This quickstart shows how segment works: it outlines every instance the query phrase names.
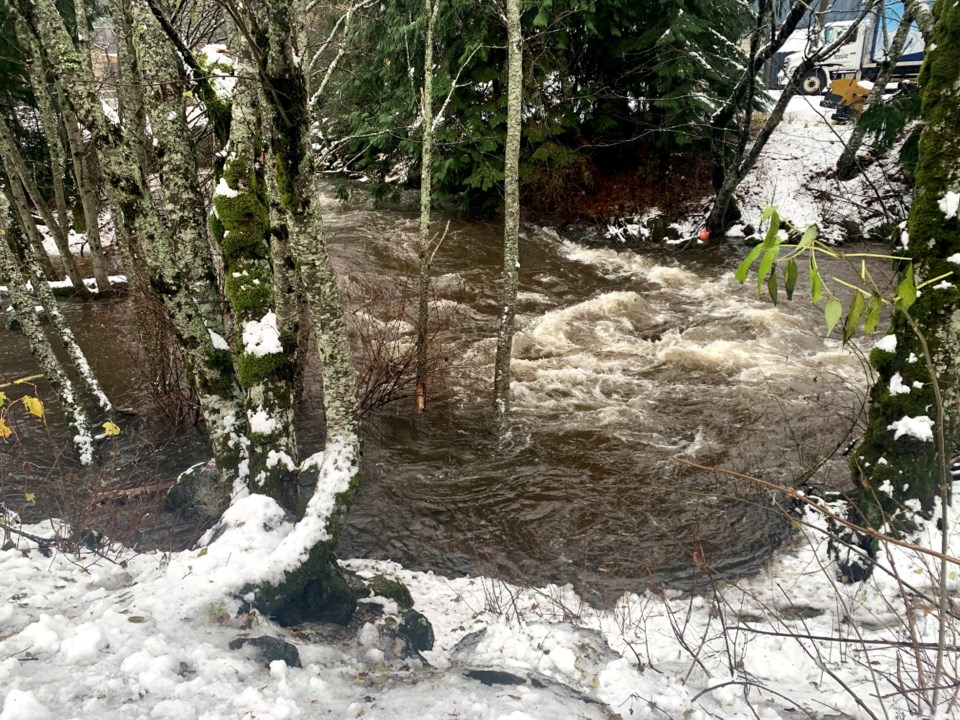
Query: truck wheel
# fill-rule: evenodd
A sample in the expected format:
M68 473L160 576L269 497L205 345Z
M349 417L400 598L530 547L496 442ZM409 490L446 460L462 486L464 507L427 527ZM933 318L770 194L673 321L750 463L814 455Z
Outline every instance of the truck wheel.
M805 73L799 82L799 88L802 93L806 95L819 95L823 93L826 85L826 78L823 72L817 69L811 69Z

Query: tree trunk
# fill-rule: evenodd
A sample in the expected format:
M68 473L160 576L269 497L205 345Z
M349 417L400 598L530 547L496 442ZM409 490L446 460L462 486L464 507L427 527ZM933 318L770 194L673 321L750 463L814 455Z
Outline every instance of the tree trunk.
M145 153L130 146L129 138L141 139L137 125L122 134L107 121L86 62L78 53L52 0L16 0L14 6L35 34L46 62L63 83L65 107L70 108L90 134L92 143L99 151L107 195L114 210L114 221L123 225L122 236L134 239L148 251L141 256L151 261L148 271L151 285L172 318L184 350L184 361L198 395L220 477L226 489L232 493L241 463L246 425L230 352L219 347L213 336L225 334L221 304L204 231L206 215L198 188L192 187L188 179L193 150L181 140L186 137L182 92L177 94L178 109L164 107L153 119L153 128L159 142L165 144L166 189L177 201L166 204L166 222L156 207L146 176ZM117 32L131 40L129 18L122 15L114 16ZM164 48L155 43L142 49L147 53L162 53ZM142 83L132 84L126 90L133 96ZM164 87L151 84L156 100ZM142 99L132 97L136 108L142 107Z
M99 222L99 213L100 207L99 198L98 175L95 164L86 153L81 132L72 111L66 111L65 116L68 142L78 194L80 198L85 222L84 230L90 246L94 277L99 291L102 297L108 295L111 291L107 261L102 244Z
M63 346L79 381L78 385L87 397L104 411L109 412L113 407L92 371L82 350L76 340L60 309L58 302L47 281L35 251L32 247L28 246L23 249L24 260L23 265L33 286L33 293L43 308L53 331Z
M888 50L884 64L866 101L866 107L875 107L882 102L886 86L893 74L894 69L902 54L911 22L910 14L906 13L902 18L894 37L892 44ZM848 180L855 176L858 169L856 157L866 134L866 127L858 120L838 160L836 168L837 175L840 180Z
M46 225L60 253L66 274L72 284L77 295L83 298L90 298L90 292L83 282L83 277L70 250L67 236L61 229L60 225L44 199L32 177L5 120L0 119L0 157L12 182L20 182ZM25 223L27 222L23 208L18 207L18 212ZM30 218L29 222L33 222L28 209L26 215Z
M926 341L943 396L944 427L937 427L937 400L924 357L922 344L905 314L895 313L892 331L895 341L873 350L869 359L877 371L877 382L872 389L867 432L851 461L860 492L860 505L869 521L877 528L891 518L896 521L904 517L904 504L917 500L924 509L931 509L940 483L940 453L932 437L921 438L908 433L895 437L905 418L926 418L917 422L931 426L933 436L942 431L949 444L946 452L952 451L957 425L957 406L960 371L960 285L957 274L960 245L960 218L956 209L960 195L960 143L956 142L960 134L960 7L952 0L938 0L933 8L934 29L920 77L922 126L914 198L907 224L903 255L912 258L917 283L952 272L946 281L922 288L909 312Z
M302 512L294 472L298 464L293 411L291 357L296 348L297 334L285 337L279 325L275 298L271 249L271 227L263 164L258 161L264 151L257 87L248 80L240 79L234 89L229 154L213 200L214 210L211 224L221 249L226 277L226 294L233 310L239 337L235 341L240 385L244 388L247 418L250 425L248 454L251 489L269 495L289 511L298 514ZM238 65L238 76L248 69Z
M509 410L511 373L511 360L516 300L520 265L519 252L519 232L520 216L519 193L519 163L521 132L522 74L522 42L519 0L507 0L507 33L508 59L507 118L505 148L504 183L504 249L501 312L494 371L494 407L496 417L502 428Z
M5 197L0 193L0 273L7 282L10 298L22 330L28 341L29 347L41 370L60 400L66 418L73 435L74 448L81 465L89 465L93 460L94 444L87 415L76 396L72 383L64 371L52 348L34 309L34 302L27 289L8 242L7 229L8 208Z
M67 237L70 227L70 223L64 181L66 174L66 166L63 145L60 133L60 124L57 120L55 109L45 73L42 68L42 62L29 62L29 73L40 116L41 124L47 144L58 226L63 236ZM25 33L21 30L18 34L25 37ZM38 53L31 53L35 58Z
M29 203L26 198L22 185L12 180L4 190L4 194L8 204L17 209L17 216L20 221L16 228L22 231L28 244L33 248L45 275L48 280L57 280L61 276L55 269L43 245L43 239L31 215L27 211L25 219L20 210L24 208L29 208Z
M424 61L424 81L422 91L422 139L419 240L419 286L418 319L416 346L416 413L422 413L426 407L426 389L428 369L427 344L429 329L430 257L430 232L432 193L433 94L433 44L434 26L440 0L424 0L424 11L426 19Z

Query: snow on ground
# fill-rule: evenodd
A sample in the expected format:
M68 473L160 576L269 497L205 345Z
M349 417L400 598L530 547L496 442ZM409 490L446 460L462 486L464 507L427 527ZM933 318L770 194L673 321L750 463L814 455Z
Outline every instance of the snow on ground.
M780 552L764 573L735 587L717 579L716 594L690 597L650 592L625 596L610 610L593 610L568 587L522 588L487 578L451 578L406 570L391 562L354 560L345 565L361 575L386 574L403 580L436 633L435 648L422 654L425 662L396 655L387 628L396 623L397 603L381 599L387 615L343 632L336 642L314 642L310 627L284 631L241 606L247 583L265 573L284 520L269 513L237 511L223 533L202 548L176 553L137 553L113 547L108 560L91 552L43 554L35 543L11 532L0 559L3 590L0 610L0 720L185 718L222 719L340 718L522 720L564 718L748 718L911 717L916 657L931 658L938 631L931 601L936 583L933 559L892 545L881 557L882 566L866 584L839 584L827 555L820 516L808 511L799 543ZM264 635L284 638L298 648L302 667L290 667L279 659L265 666L251 653L229 649L231 639ZM921 527L918 539L925 547L941 547L936 517ZM59 528L54 522L20 529L37 536L52 537ZM960 531L949 532L951 555L960 554ZM957 592L957 569L951 565L946 583L951 594ZM952 648L947 654L948 678L955 677L957 658ZM484 684L483 670L506 672L493 684ZM953 648L958 627L949 628L948 645Z
M737 189L737 196L742 212L742 224L734 226L726 233L731 237L742 237L746 226L758 227L765 207L775 205L784 219L801 228L816 224L820 226L822 240L829 242L843 241L850 236L850 227L856 227L864 235L884 224L891 226L905 219L910 200L910 189L899 180L895 150L882 161L869 164L865 172L846 182L835 179L834 168L853 127L850 123L834 123L831 119L835 110L820 106L822 96L801 96L791 98L782 120L761 152L756 165ZM639 216L613 219L607 229L606 236L624 242L629 238L648 240L651 234L646 222L662 214L658 208L651 208ZM712 198L704 198L701 211L669 224L679 237L666 244L709 241L700 235ZM774 103L779 98L779 91L770 91ZM868 142L860 152L861 159L866 155Z
M797 226L820 225L822 238L829 241L843 240L847 234L842 223L851 221L865 232L885 221L892 222L904 219L909 202L909 190L892 178L894 159L870 165L866 172L849 181L841 182L835 179L833 170L852 129L852 124L834 124L830 119L834 111L820 106L821 96L798 96L791 99L784 117L760 155L756 168L750 173L738 190L745 224L757 225L764 207L771 205L777 206L784 217ZM884 218L883 210L890 214Z

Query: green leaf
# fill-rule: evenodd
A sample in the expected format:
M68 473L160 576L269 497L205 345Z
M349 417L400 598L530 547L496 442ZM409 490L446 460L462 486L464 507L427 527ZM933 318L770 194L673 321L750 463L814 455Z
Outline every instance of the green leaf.
M784 285L788 301L792 299L796 285L798 273L797 266L795 259L791 258L788 263L785 272Z
M773 215L777 214L777 209L773 206L768 206L762 211L761 222L766 221L772 217Z
M822 297L822 280L820 276L816 260L813 252L809 255L810 265L811 301L816 303L820 301Z
M780 226L780 218L778 214L774 213L771 219L763 244L766 249L780 244L779 232Z
M864 324L864 331L868 334L872 334L876 329L879 323L882 301L879 294L875 293L871 295L867 308Z
M827 325L827 335L830 335L832 331L838 322L842 314L842 305L836 297L831 295L824 309L825 320Z
M819 235L819 228L815 225L810 225L804 233L799 244L799 248L810 248Z
M2 407L6 401L7 397L6 396L1 390L0 393L0 407Z
M774 268L769 274L767 281L767 290L774 305L777 305L778 301L778 281L776 269Z
M866 301L861 293L857 292L854 296L843 327L843 342L846 343L856 334L858 328L866 306Z
M780 248L779 241L774 246L766 250L760 264L758 272L757 289L758 299L761 294L763 283L773 268L776 260L779 254Z
M740 284L744 284L750 268L763 251L763 244L759 244L753 247L738 267L735 273L736 278Z
M914 276L912 263L909 263L905 272L897 287L896 294L897 299L896 304L896 308L905 312L916 302L917 293L914 281Z

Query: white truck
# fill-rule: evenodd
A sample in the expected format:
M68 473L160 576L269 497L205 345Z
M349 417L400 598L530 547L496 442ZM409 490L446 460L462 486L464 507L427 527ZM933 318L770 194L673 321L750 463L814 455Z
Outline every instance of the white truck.
M799 79L800 92L809 95L822 94L833 79L842 78L874 81L886 56L887 47L883 25L876 14L870 14L862 21L857 29L835 54L820 62ZM894 70L894 78L915 78L918 74L924 58L924 40L917 27L911 24L902 54ZM839 21L825 24L819 38L814 39L813 49L832 43L846 32L854 22ZM782 83L788 81L803 55L803 51L786 56L779 77ZM892 42L895 26L886 34ZM808 31L803 29L804 38ZM806 52L812 52L809 46Z

